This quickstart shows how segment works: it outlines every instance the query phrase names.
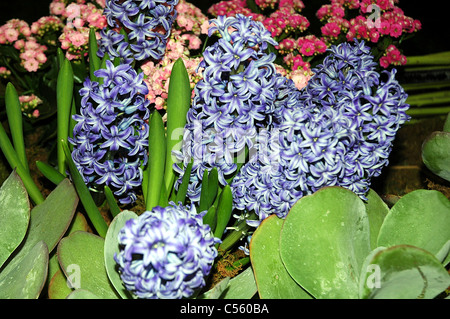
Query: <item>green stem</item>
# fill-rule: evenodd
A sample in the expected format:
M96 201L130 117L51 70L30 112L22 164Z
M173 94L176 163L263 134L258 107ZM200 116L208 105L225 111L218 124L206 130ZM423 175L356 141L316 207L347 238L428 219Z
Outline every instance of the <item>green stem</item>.
M444 51L446 52L442 52L431 54L419 56L411 56L407 57L407 66L418 65L450 65L450 51Z
M401 84L404 89L404 90L410 92L410 91L414 91L432 89L439 89L447 87L450 87L450 81L446 80L448 81L431 82L425 83L417 83Z
M246 220L241 220L236 226L233 230L222 242L219 246L219 249L225 251L231 248L240 240L248 234L248 232L251 228L252 227L247 224ZM247 220L256 220L257 218L256 214L253 213L253 214L248 217Z

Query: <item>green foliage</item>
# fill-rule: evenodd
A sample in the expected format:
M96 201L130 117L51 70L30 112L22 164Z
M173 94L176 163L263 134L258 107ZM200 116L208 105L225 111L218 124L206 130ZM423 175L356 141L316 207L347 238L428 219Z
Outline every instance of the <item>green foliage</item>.
M351 191L338 187L327 187L311 195L300 199L291 210L284 221L272 217L262 223L253 236L250 247L250 255L260 298L306 298L305 290L315 298L434 298L450 285L450 277L444 266L449 261L450 239L450 202L441 194L435 191L419 190L412 192L401 199L389 210L371 189L366 204Z
M443 131L437 131L432 133L424 142L422 146L422 158L424 163L433 173L446 180L450 182L450 112L445 123Z
M0 298L38 298L46 282L49 264L49 255L67 230L73 218L78 202L78 198L72 184L66 179L61 182L48 196L42 203L34 207L31 211L27 193L17 173L13 171L0 189L0 244L1 250L0 255L2 266L0 273Z

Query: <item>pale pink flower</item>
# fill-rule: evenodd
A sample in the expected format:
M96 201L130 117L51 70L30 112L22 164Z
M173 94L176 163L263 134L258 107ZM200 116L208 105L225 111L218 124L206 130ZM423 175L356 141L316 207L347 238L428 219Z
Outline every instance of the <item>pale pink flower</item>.
M293 70L288 76L288 78L292 79L297 89L301 90L302 89L306 86L311 77L312 76L308 74L304 74L307 72L300 70Z
M38 118L40 115L40 113L38 109L36 109L32 112L32 116L35 118Z
M54 15L63 15L65 11L65 4L62 2L53 1L50 5L50 13Z
M24 68L29 72L36 72L38 70L39 66L39 62L33 58L26 60L24 60L23 65Z
M75 3L70 3L66 8L65 13L64 15L68 18L66 19L72 20L76 18L81 16L81 10L80 5L79 5Z
M9 29L6 29L4 34L8 42L12 43L18 39L19 33L16 29L11 28L7 28Z
M47 61L47 57L46 56L43 52L40 52L36 54L35 59L41 64L45 63Z

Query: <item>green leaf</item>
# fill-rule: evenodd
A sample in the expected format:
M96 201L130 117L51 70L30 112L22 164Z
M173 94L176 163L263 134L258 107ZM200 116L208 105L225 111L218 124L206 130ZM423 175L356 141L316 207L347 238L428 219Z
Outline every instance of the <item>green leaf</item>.
M176 198L176 203L180 202L184 205L186 198L187 191L190 179L191 172L193 164L193 161L191 161L186 168L186 169L183 176L181 185L179 186Z
M12 138L15 151L23 167L29 172L28 161L26 154L23 133L23 126L22 113L19 98L16 90L13 84L9 82L6 87L5 98L6 110Z
M446 132L450 132L450 113L448 113L446 120L444 124L443 131Z
M57 83L57 149L58 169L61 174L66 175L66 161L62 145L63 141L67 142L68 135L73 94L73 82L74 82L72 66L69 60L65 59L58 74Z
M211 229L212 232L214 233L215 230L217 225L217 209L213 204L208 210L206 214L203 217L203 223L209 225Z
M83 179L74 163L67 145L67 141L62 140L61 142L63 149L76 190L89 218L95 229L101 237L104 237L106 234L108 226L103 218L92 197L89 190L85 184Z
M232 278L228 277L227 277L223 279L212 288L196 298L197 299L219 299L220 297L224 292L227 288L230 280Z
M374 190L370 189L366 196L368 200L365 204L367 213L369 220L370 232L371 248L373 249L377 247L377 240L380 229L386 216L389 212L389 207L385 203L378 195Z
M208 174L208 170L205 170L202 181L202 186L199 207L199 212L209 209L213 203L217 195L218 189L218 172L215 166Z
M4 267L0 273L0 281L19 266L20 262L39 241L44 241L50 253L67 230L73 217L78 202L78 198L72 184L66 179L51 192L43 203L36 206L31 211L28 231L21 245L13 252L12 257Z
M368 218L364 204L358 196L349 190L339 187L326 187L311 195L301 198L292 208L286 217L281 232L280 248L281 258L287 270L297 283L316 298L357 298L359 273L364 260L370 251L370 238Z
M166 159L165 156L165 147L166 143L164 125L161 115L158 111L154 111L150 118L149 129L149 142L148 177L146 203L146 209L149 210L158 205L161 194L161 188L165 186L163 182L164 174L164 167Z
M98 46L94 28L90 28L89 33L89 52L88 50L89 58L89 67L90 77L91 81L97 81L98 83L98 79L94 74L94 72L100 68L101 61L99 57L97 56Z
M232 209L233 199L231 189L229 185L225 185L219 199L217 210L217 222L216 227L214 233L214 237L221 238L227 226L232 214Z
M121 211L121 210L116 201L113 193L110 188L106 185L104 187L104 193L106 197L110 210L111 213L113 217L117 216Z
M102 299L99 297L95 294L87 290L83 289L77 289L75 290L67 296L67 299Z
M173 169L173 165L176 161L175 157L171 153L181 149L183 135L186 122L186 115L191 103L191 93L189 76L183 61L180 57L173 65L170 78L167 102L167 136L166 159L164 174L164 178L166 190L169 194L174 182L175 175Z
M44 286L46 279L48 267L48 259L49 253L46 244L42 241L40 241L30 248L25 256L17 261L14 268L9 271L5 275L3 270L0 276L0 299L37 299Z
M49 299L64 299L73 291L68 285L66 277L64 275L60 269L52 276L52 277L49 284L48 291L48 295ZM59 263L58 266L59 268Z
M125 210L118 214L113 220L110 225L107 233L105 238L104 253L105 264L107 273L110 281L116 290L122 298L126 299L133 298L132 294L127 290L125 288L118 272L117 264L114 259L114 255L120 253L118 242L118 236L119 232L125 225L128 220L135 219L139 216L134 212Z
M442 132L438 131L432 133L424 142L422 146L422 159L425 165L435 174L449 181L450 181L450 132Z
M43 202L44 198L39 189L34 182L29 172L25 169L21 163L19 158L12 145L4 129L2 124L0 122L0 147L11 168L16 170L17 173L21 178L25 187L27 190L28 194L35 204L39 204Z
M73 288L79 288L88 290L101 298L108 299L114 299L119 297L110 282L106 271L104 259L104 246L105 240L102 238L93 234L81 231L77 231L69 236L62 239L58 246L58 258L62 269L65 275L70 281Z
M24 238L28 228L30 213L30 204L26 190L20 178L14 170L4 182L0 189L0 268L22 241Z
M436 257L424 250L413 246L401 245L387 248L379 247L367 257L364 268L361 272L360 289L360 296L364 298L387 299L430 299L435 297L446 289L450 284L450 277L448 273Z
M280 257L280 236L281 230L284 220L279 218L275 214L264 220L258 227L252 236L250 247L250 257L255 277L259 295L261 299L311 299L311 296L299 285L294 281L287 271Z
M51 166L46 163L40 161L36 161L36 165L40 172L48 179L54 184L57 185L64 179L66 177L57 170Z
M230 280L224 292L221 296L221 299L251 299L257 292L257 288L253 272L251 267L247 267L247 269L243 271L238 275Z
M442 193L432 190L417 190L403 196L391 209L389 213L386 217L380 231L378 239L378 246L387 247L398 245L412 245L426 250L435 255L439 253L443 246L447 243L450 238L450 202Z

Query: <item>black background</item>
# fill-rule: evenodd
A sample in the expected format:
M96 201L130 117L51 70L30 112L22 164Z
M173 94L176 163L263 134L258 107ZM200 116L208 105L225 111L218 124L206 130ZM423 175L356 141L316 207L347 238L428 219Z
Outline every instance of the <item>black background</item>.
M413 38L406 41L400 46L406 55L417 55L450 50L450 11L444 1L431 0L427 1L415 0L401 0L397 5L405 11L405 15L418 19L422 22L423 29L416 34ZM14 18L18 18L31 23L43 16L49 15L49 5L52 0L0 0L0 25L4 24L7 20ZM303 14L311 20L313 20L312 14L323 4L330 3L328 0L303 0L306 8ZM191 0L190 2L200 8L205 13L210 6L219 1L215 0Z

